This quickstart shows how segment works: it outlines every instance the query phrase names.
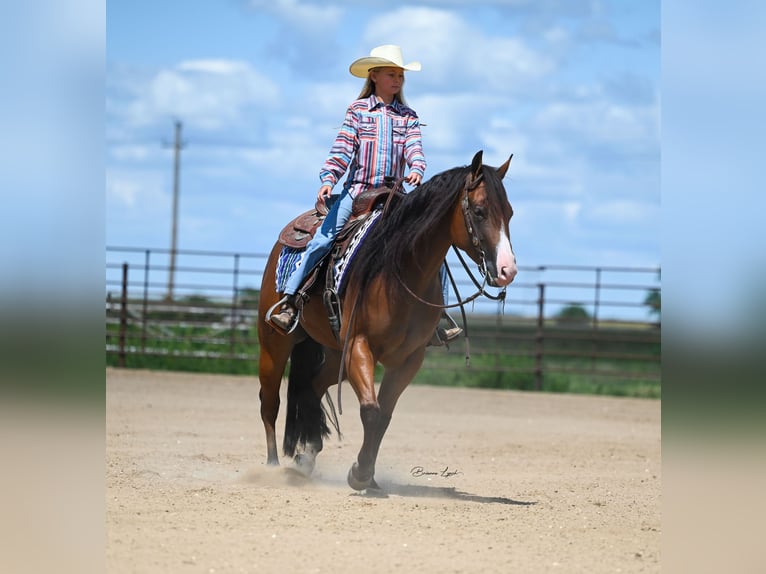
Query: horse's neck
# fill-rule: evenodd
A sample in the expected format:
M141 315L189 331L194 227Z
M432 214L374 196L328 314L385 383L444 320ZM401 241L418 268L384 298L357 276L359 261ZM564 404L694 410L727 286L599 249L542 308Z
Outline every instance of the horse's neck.
M439 225L435 225L433 230L422 235L422 239L414 244L409 259L404 266L413 270L414 276L419 277L418 283L423 287L430 284L434 277L438 276L440 268L444 261L452 241L450 228L452 216L448 213Z

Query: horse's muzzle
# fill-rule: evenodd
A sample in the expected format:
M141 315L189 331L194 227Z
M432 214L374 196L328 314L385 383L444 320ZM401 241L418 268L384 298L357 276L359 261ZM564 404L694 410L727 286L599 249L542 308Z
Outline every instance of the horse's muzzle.
M495 254L494 262L488 266L488 280L490 284L496 287L505 287L513 281L517 274L516 258L510 245L510 242L506 240L505 242L501 242Z
M499 269L497 276L494 280L495 286L502 287L506 286L513 282L517 274L517 268L515 263L511 266L505 266Z

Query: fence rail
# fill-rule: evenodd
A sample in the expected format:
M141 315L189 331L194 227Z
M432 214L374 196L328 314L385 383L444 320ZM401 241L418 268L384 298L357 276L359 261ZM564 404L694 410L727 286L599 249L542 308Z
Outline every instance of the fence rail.
M479 300L467 309L471 367L461 369L464 377L480 377L484 386L502 386L513 377L526 381L521 388L561 387L562 380L608 381L614 383L641 381L658 386L660 379L660 341L658 301L651 296L660 294L660 269L648 267L595 267L564 265L520 266L518 280L510 286L503 304ZM106 349L108 361L119 366L132 366L152 357L194 361L207 364L180 367L251 373L257 366L258 341L255 326L260 285L267 254L190 250L177 250L172 281L167 261L171 250L128 247L107 247L106 274ZM445 359L443 348L429 348L422 371L439 377L463 367L461 343L454 344ZM448 258L459 292L471 292L473 287L467 276L453 270L461 268ZM581 315L568 317L574 307Z

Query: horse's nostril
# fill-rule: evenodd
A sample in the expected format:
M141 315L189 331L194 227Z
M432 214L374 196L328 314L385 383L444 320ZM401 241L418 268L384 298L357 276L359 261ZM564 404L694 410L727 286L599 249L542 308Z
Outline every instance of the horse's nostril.
M510 268L508 267L503 267L501 271L501 277L506 280L510 283L514 279L517 274L517 270L515 266Z

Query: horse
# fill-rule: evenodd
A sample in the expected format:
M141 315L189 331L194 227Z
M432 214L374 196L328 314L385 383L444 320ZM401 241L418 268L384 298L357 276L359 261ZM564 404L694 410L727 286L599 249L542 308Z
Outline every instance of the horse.
M323 441L330 433L325 409L320 401L331 385L340 384L344 372L358 400L364 440L346 478L350 487L357 491L379 487L375 480L375 466L379 449L399 398L421 367L427 346L437 326L443 306L439 272L449 248L454 245L474 261L490 286L509 286L518 272L508 227L513 211L502 182L513 156L498 168L482 164L482 150L475 154L470 165L452 168L437 174L397 200L380 216L358 249L348 271L342 296L339 338L331 328L322 295L323 286L319 280L307 290L308 299L302 305L298 327L287 335L267 322L267 312L281 300L276 286L276 268L281 246L278 241L271 251L262 278L258 316L260 400L260 412L266 435L267 465L279 465L275 426L280 404L280 387L289 358L286 423L283 444L284 456L293 458L295 468L307 477L313 472ZM385 369L376 395L374 369L378 363Z

